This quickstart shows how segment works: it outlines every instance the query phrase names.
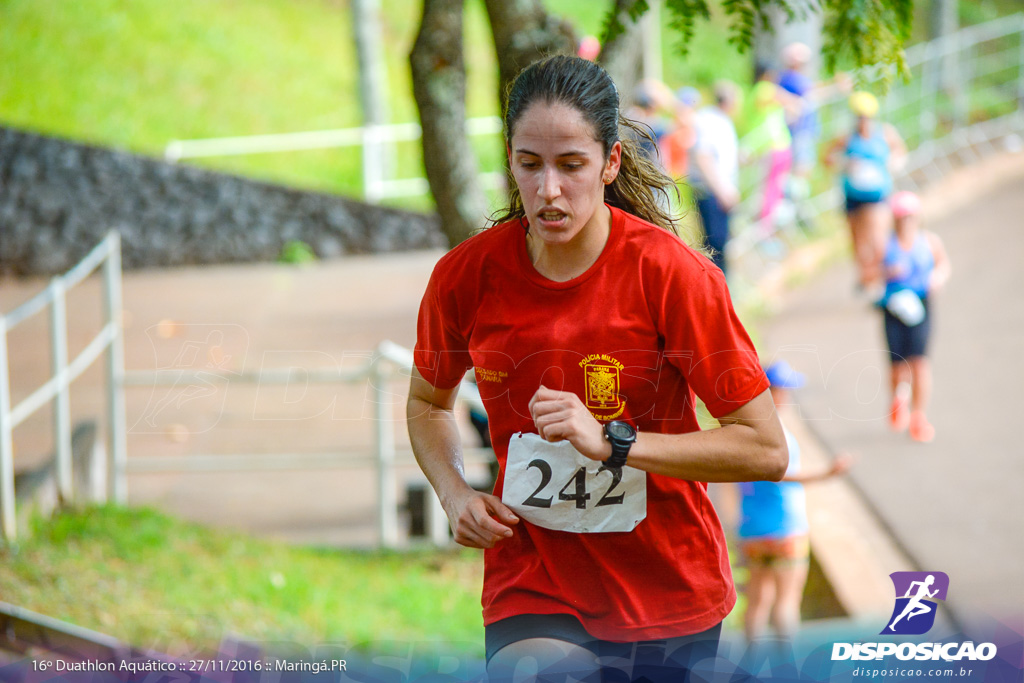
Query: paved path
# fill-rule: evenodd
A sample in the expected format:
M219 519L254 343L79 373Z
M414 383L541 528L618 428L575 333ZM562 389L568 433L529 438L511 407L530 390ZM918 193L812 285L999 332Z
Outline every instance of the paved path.
M950 576L949 604L967 621L982 611L1024 626L1024 450L1018 430L1024 405L1020 388L1024 373L1024 268L1020 267L1024 258L1024 163L1015 173L1005 174L998 184L975 185L973 200L929 221L928 227L941 235L951 256L953 279L936 301L933 333L934 395L930 412L938 437L927 446L888 431L888 370L880 314L853 297L854 272L848 263L839 264L791 294L764 330L764 353L776 353L809 375L808 386L800 392L799 406L806 423L833 452L847 450L860 457L850 477L917 567L890 567L890 571L913 569L943 571ZM945 184L927 194L934 206L958 191L956 184Z

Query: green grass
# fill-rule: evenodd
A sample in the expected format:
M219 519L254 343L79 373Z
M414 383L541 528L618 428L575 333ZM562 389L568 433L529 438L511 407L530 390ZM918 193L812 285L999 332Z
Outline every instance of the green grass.
M0 122L32 130L159 157L170 140L291 132L359 126L361 120L348 4L334 0L145 0L84 0L78 3L7 0L0 7ZM227 157L197 161L201 165L305 188L350 194L361 193L360 154L357 147L317 151ZM419 20L418 2L384 0L382 14L392 122L417 121L407 61ZM481 3L469 3L466 17L470 116L496 113L496 76L489 31ZM422 175L418 150L400 150L399 165L410 175Z
M390 642L442 641L467 654L482 655L482 620L479 601L482 582L482 557L471 551L393 553L342 551L299 548L181 522L152 510L106 506L66 514L36 524L34 532L17 546L0 549L0 596L6 602L120 638L132 644L180 654L198 650L213 651L226 634L264 641L306 644L341 643L360 648Z
M76 3L11 0L0 5L0 80L5 84L0 107L0 119L11 125L157 156L169 140L358 126L358 108L351 101L356 85L347 13L325 2L264 0L179 0L170 3L159 0L91 0ZM333 152L282 156L270 155L219 162L215 166L265 178L326 189L345 187L336 179L358 176L358 155Z

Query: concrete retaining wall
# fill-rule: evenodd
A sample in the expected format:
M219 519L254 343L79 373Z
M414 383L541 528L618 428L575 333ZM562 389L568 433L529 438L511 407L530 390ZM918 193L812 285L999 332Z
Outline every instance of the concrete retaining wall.
M0 274L35 275L60 273L73 265L112 228L122 234L124 268L275 260L286 242L297 239L309 244L319 257L328 258L350 253L373 253L446 246L437 217L369 205L332 195L303 192L191 167L169 164L155 159L0 127Z

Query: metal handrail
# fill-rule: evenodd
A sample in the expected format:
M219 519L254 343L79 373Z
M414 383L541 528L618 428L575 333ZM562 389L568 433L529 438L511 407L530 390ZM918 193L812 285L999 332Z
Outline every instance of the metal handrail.
M905 51L905 56L908 67L918 66L923 62L934 57L933 51L937 51L944 55L957 49L957 45L963 40L973 44L1001 38L1024 30L1024 14L1017 13L979 24L962 28L955 32L929 41L912 46Z
M363 146L363 164L364 200L374 202L380 199L422 195L430 191L426 177L388 178L379 157L387 152L383 145L397 142L418 140L422 134L420 123L406 123L289 133L171 141L165 148L164 159L173 163L190 158L284 152L359 146ZM466 119L467 134L471 136L501 133L503 124L500 117L490 116ZM480 173L481 185L488 189L500 189L506 184L505 172Z
M106 349L118 333L117 326L108 323L100 331L71 363L66 364L63 371L52 377L10 410L11 429L15 428L39 409L52 400L87 369Z
M108 236L92 249L82 260L63 275L51 279L51 287L56 283L60 283L65 292L70 290L95 271L107 257L111 248ZM4 315L6 322L6 329L10 331L19 324L47 307L54 300L54 293L48 289L42 291L10 312Z
M76 265L64 274L52 278L47 288L9 313L0 315L0 535L7 543L16 540L17 528L13 456L13 429L49 402L54 404L54 433L57 485L60 498L65 501L72 500L71 425L69 387L105 350L107 357L107 388L110 490L118 503L126 501L125 464L126 459L124 406L122 382L123 368L123 342L120 324L121 308L121 283L120 234L112 231ZM16 405L12 405L10 393L10 376L7 336L15 327L46 308L50 308L51 377ZM102 328L73 360L68 361L66 293L95 271L103 265L105 322Z
M386 390L388 383L402 377L409 377L414 363L413 351L385 339L360 366L343 371L336 368L303 369L302 379L311 383L331 384L370 381L374 411L374 462L377 480L377 525L378 541L381 546L391 548L399 546L397 483L396 466L415 462L411 451L396 449L392 427L395 420ZM360 454L351 452L299 453L290 455L261 453L247 454L193 455L178 458L134 457L128 464L128 472L210 472L322 468L334 469L358 466ZM296 377L292 369L275 368L251 372L231 373L185 370L127 371L124 377L125 386L176 386L183 381L202 382L214 381L249 384L287 384ZM431 540L438 545L448 543L448 519L432 489L427 510L427 523ZM483 412L483 404L477 386L464 377L457 396L457 403ZM487 462L493 455L489 449L466 448L462 453L467 462Z
M189 158L297 151L363 145L369 136L374 142L390 142L413 141L420 139L423 132L419 123L409 122L395 124L287 133L183 140L173 140L166 145L164 153L165 160L175 162ZM502 131L502 119L496 116L470 118L466 120L468 135L498 134Z

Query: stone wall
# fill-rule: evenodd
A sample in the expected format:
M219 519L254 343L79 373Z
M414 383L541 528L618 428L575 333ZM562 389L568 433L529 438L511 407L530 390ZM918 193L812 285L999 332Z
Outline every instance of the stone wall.
M0 274L32 275L61 273L71 267L112 228L121 232L125 268L276 260L286 242L298 239L310 245L319 257L328 258L345 254L389 252L446 246L437 217L375 206L331 195L303 192L196 168L0 127Z

